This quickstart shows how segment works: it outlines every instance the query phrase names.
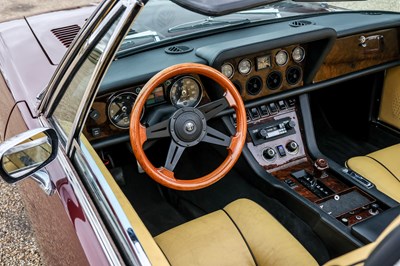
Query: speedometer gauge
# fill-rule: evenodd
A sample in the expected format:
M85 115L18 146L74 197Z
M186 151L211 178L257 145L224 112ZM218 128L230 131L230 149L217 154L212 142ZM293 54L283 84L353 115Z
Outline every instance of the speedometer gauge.
M175 81L172 86L170 92L170 97L171 103L175 106L180 108L183 107L194 107L198 105L201 99L202 95L202 88L200 83L194 78L190 76L184 76Z
M109 119L113 125L119 128L124 129L128 129L130 122L130 114L134 103L136 99L137 95L131 92L124 92L111 97L108 107L108 115Z

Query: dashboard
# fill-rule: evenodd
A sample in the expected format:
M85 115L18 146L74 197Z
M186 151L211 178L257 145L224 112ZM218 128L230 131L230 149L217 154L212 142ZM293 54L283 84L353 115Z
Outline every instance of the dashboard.
M302 27L293 27L294 23L286 21L274 24L243 28L190 40L178 45L189 48L180 54L167 53L177 44L172 44L120 58L112 64L102 84L99 92L94 102L83 132L90 141L99 142L113 138L124 136L121 140L128 140L129 116L135 100L146 82L159 71L175 64L187 62L198 63L211 66L220 71L230 79L240 93L248 110L261 103L267 103L320 88L338 80L349 79L380 67L381 71L390 66L398 64L400 57L399 41L400 35L398 15L394 14L377 15L364 13L323 15L310 18L310 23ZM220 95L221 89L199 75L185 75L175 77L165 82L155 89L147 100L143 116L149 112L156 112L164 107L177 108L202 105Z

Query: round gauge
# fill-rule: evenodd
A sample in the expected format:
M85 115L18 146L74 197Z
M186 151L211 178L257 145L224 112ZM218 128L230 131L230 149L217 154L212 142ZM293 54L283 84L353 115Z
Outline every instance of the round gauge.
M301 62L305 57L305 52L304 48L303 48L299 46L298 46L294 48L292 52L292 57L295 62Z
M288 61L289 55L288 57L288 53L284 50L280 50L275 56L275 60L277 65L281 66L285 65Z
M222 74L226 76L226 77L230 79L230 77L231 79L234 73L234 69L233 65L229 63L226 63L222 65L221 70Z
M244 59L239 62L238 69L241 74L246 75L250 73L252 66L252 64L250 60L248 59Z
M202 95L202 88L199 82L194 78L190 76L184 76L175 81L171 87L170 93L170 97L171 103L175 106L180 108L183 107L196 107L199 103L201 99Z
M113 125L119 128L124 129L128 129L130 124L130 114L133 106L136 99L137 95L131 92L124 92L111 97L108 107L108 115L109 119Z

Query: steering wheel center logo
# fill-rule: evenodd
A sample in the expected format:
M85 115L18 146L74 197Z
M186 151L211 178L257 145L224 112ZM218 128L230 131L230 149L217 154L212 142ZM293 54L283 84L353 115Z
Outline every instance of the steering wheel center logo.
M184 126L184 128L185 132L189 133L189 134L195 131L196 127L194 122L190 120L186 122Z

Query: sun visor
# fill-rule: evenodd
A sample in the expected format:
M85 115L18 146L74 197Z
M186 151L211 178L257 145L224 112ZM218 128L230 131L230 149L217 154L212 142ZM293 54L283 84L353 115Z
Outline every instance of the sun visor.
M185 8L194 12L209 16L219 16L224 15L235 12L240 11L259 6L269 4L280 0L170 0L173 2Z

